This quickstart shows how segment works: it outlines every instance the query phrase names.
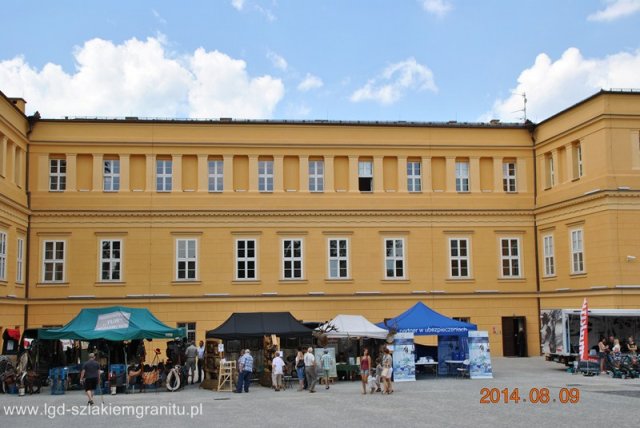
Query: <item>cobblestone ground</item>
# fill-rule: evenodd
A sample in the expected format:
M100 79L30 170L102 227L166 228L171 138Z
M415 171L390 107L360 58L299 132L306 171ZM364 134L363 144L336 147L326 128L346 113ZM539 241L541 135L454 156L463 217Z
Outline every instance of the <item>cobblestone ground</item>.
M92 411L102 415L76 415L72 413L87 412L86 400L83 392L71 391L63 395L51 396L46 388L42 394L30 396L0 395L0 427L124 427L176 427L184 424L203 426L266 427L327 427L335 426L358 427L470 426L479 427L513 426L540 427L575 426L579 427L636 424L640 417L636 410L640 402L640 380L613 379L607 376L586 377L567 373L561 364L546 362L541 358L494 358L494 379L478 380L428 377L414 382L396 383L393 395L362 395L359 382L340 382L327 390L319 386L316 393L298 392L294 388L279 392L255 385L248 394L208 391L191 385L179 392L154 392L97 397ZM508 389L510 395L517 387L521 401L505 403L501 392L499 403L481 403L482 388ZM30 406L40 414L29 416L8 416L8 405ZM572 387L581 395L577 403L560 403ZM141 415L144 412L166 412L172 409L185 414L174 416ZM549 393L549 402L532 403L530 399L542 398L538 394L545 387ZM117 416L117 412L130 414Z

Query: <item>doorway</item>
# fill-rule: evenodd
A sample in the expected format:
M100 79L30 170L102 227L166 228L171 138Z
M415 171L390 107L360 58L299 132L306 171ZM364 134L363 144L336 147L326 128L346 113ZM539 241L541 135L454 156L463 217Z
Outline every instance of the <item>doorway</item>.
M503 356L508 357L525 357L528 355L527 348L526 317L522 316L514 316L512 317L502 317Z

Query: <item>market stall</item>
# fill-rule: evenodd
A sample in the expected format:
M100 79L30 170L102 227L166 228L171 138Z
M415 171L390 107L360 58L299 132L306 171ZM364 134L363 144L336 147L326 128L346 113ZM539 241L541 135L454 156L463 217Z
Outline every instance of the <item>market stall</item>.
M414 306L397 316L376 325L386 328L393 332L402 333L411 333L417 336L434 335L438 337L438 374L444 375L456 372L455 368L468 359L468 332L477 330L477 325L452 319L433 310L421 302L417 302Z
M271 363L276 351L282 351L284 360L289 366L293 361L298 347L312 345L312 330L305 326L294 318L289 312L257 312L253 313L234 313L217 328L206 332L207 343L219 338L224 342L220 349L224 349L224 359L236 361L242 349L250 349L254 359L254 369L259 377L261 384L267 386L271 385ZM217 367L213 367L206 361L216 361L205 356L205 368L209 377L216 373ZM207 353L211 347L205 347Z
M123 361L125 369L128 365L127 356L132 354L143 355L138 359L140 363L144 361L144 346L141 340L148 339L179 339L185 336L184 329L170 327L164 324L145 308L134 308L119 306L82 309L78 315L63 327L52 329L40 329L37 337L42 340L68 339L93 343L95 348L99 353L97 360L104 366L108 373L113 374L117 371L120 375L118 383L126 387L128 380L124 370L114 367L113 361ZM118 355L113 355L114 344L118 344L122 358ZM70 374L79 368L75 367L69 369ZM86 360L86 355L82 360Z

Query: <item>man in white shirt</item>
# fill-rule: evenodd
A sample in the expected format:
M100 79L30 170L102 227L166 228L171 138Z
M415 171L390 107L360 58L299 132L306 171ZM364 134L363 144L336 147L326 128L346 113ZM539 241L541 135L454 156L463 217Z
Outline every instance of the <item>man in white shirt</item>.
M201 384L204 379L204 354L205 352L204 341L201 340L199 343L199 347L197 349L197 360L198 380Z
M283 360L280 355L280 352L276 352L276 355L272 361L272 371L275 376L275 391L279 391L279 390L283 389L283 382L284 368L285 364Z
M316 370L315 357L313 354L313 348L310 346L304 356L305 370L305 375L310 393L315 393L315 386L317 381Z

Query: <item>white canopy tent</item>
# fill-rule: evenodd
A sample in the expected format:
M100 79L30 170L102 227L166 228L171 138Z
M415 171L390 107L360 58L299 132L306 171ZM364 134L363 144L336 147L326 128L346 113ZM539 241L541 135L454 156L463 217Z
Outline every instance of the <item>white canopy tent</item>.
M318 327L317 330L321 331L325 331L329 325L336 328L336 330L326 332L326 336L329 338L340 338L359 337L379 339L385 339L389 333L388 331L375 325L362 316L358 315L338 315L331 321Z

